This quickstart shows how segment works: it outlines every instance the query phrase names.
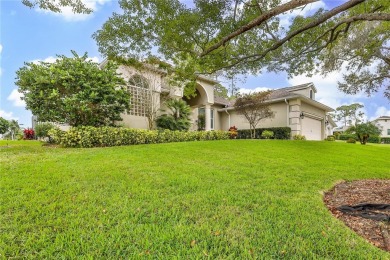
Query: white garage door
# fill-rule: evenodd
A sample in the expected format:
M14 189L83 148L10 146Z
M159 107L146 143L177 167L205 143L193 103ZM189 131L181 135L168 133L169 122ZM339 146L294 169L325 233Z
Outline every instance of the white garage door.
M302 125L301 124L302 135L304 135L305 136L307 140L322 140L322 125L320 120L313 119L311 118L306 117L303 119L301 119Z

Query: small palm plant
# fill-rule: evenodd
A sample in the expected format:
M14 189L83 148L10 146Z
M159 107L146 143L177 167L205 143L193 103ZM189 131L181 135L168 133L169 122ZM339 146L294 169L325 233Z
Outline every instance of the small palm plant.
M156 121L158 128L163 129L175 130L184 131L188 131L191 125L190 117L191 113L191 109L186 103L186 102L180 99L171 99L166 102L167 107L170 111L170 113L159 116Z

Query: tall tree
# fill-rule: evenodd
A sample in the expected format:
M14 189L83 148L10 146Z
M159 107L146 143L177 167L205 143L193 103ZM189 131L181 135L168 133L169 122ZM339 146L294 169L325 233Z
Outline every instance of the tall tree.
M234 106L237 113L242 115L246 118L250 125L251 135L251 139L255 138L255 131L256 127L262 119L273 117L274 115L269 106L266 102L269 98L271 91L264 91L262 92L258 92L247 94L239 94L235 102Z
M122 121L120 114L130 110L130 96L124 81L116 71L117 67L115 63L109 62L101 69L98 64L88 60L87 52L82 56L77 55L77 53L73 52L74 57L58 56L56 62L52 63L40 62L39 64L31 63L27 63L16 72L17 76L15 84L19 87L19 92L23 94L27 109L30 109L34 115L38 116L40 121L57 122L67 123L72 126L88 125L93 126L113 125L117 121Z
M5 134L9 129L9 121L5 119L2 117L0 117L0 134Z
M84 1L80 0L22 0L22 3L27 6L31 8L38 7L42 9L50 10L50 11L58 13L61 12L61 8L64 7L71 7L73 12L76 13L81 13L88 14L94 11L86 6Z
M176 69L175 73L186 79L191 75L198 73L212 73L222 70L229 74L246 73L259 73L264 69L275 71L285 70L291 75L319 71L326 73L339 68L341 63L346 62L341 58L346 57L348 64L353 70L355 76L345 76L346 82L340 82L340 88L347 93L353 93L360 90L370 93L377 90L381 86L385 86L385 95L388 95L388 48L390 11L390 2L386 0L350 0L337 6L330 10L321 9L304 17L296 15L291 26L281 26L279 16L297 8L304 8L315 0L294 0L287 2L276 0L269 1L261 0L220 0L216 1L194 0L194 6L188 6L178 0L119 0L123 12L114 14L93 36L97 41L101 54L111 58L121 56L139 58L149 56L155 48L163 59L173 62ZM360 41L361 45L351 48L356 42L353 38L359 39L359 33L364 27L373 28L364 40ZM366 66L371 65L378 73L365 73ZM186 85L193 88L193 84ZM330 57L335 55L337 59ZM382 74L382 78L376 77Z
M364 107L364 105L358 103L354 103L349 105L344 105L336 108L335 115L335 117L336 121L340 121L343 122L344 126L346 126L352 124L352 122L356 125L362 121L362 118L364 114L363 112L358 110Z

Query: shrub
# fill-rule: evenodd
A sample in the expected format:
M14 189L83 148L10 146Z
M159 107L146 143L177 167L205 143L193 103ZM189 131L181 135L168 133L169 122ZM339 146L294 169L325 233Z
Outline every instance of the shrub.
M35 136L35 133L33 129L31 128L27 128L23 130L23 139L26 140L33 140Z
M370 143L380 143L381 139L379 136L370 136L369 138L368 136L367 142Z
M81 127L75 127L66 132L58 129L51 129L49 132L49 136L57 143L65 147L82 147L84 148L129 145L158 143L179 142L189 141L218 140L229 139L229 132L223 131L189 131L191 132L164 130L147 130L111 127L99 127L83 126Z
M390 144L390 137L382 137L381 139L381 143L386 144Z
M293 140L306 140L306 137L303 135L297 134L293 136Z
M329 135L328 137L327 135L326 141L335 141L335 136L333 135Z
M273 131L265 130L261 133L261 137L267 139L273 138L274 136L274 135Z
M236 138L238 134L236 126L231 126L228 131L229 131L230 139L234 139Z
M260 139L261 137L262 132L268 130L268 131L272 131L274 134L274 139L290 139L291 132L291 128L287 127L274 127L270 128L259 128L255 130L255 138ZM250 130L248 129L244 129L242 130L238 130L237 133L238 133L237 138L240 139L251 139Z
M350 138L345 142L350 143L356 144L354 143L356 143L356 139L354 138Z
M356 140L357 136L356 138L356 135L352 134L340 134L339 136L339 140L349 140L351 138Z
M50 123L40 123L35 126L35 134L37 138L46 138L50 136L48 134L51 129L54 128L54 125Z

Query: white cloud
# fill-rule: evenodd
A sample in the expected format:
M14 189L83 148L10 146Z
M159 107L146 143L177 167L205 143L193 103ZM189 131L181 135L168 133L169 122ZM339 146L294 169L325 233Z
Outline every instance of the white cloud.
M381 106L377 108L375 112L374 116L370 117L370 121L371 121L378 118L378 117L383 116L390 116L390 108L387 108L383 106Z
M278 16L280 20L280 26L286 28L291 25L293 19L298 15L306 17L306 16L311 14L321 8L325 8L326 4L322 1L316 1L318 2L311 3L299 8L297 8L291 11L289 11Z
M292 85L298 85L306 83L313 82L317 90L315 99L320 102L334 108L344 105L355 103L363 103L357 99L367 99L367 96L361 93L354 95L348 95L340 91L337 87L338 81L343 81L342 75L346 72L345 65L341 70L332 72L325 76L319 74L315 74L310 77L303 75L295 76L287 81Z
M14 112L7 112L3 110L0 110L0 117L1 117L8 120L15 119L13 120L18 120L19 118L14 116L13 113Z
M265 91L270 90L270 88L264 87L256 87L258 88L251 89L245 88L241 88L239 89L239 93L244 94L248 94L256 92Z
M36 9L39 12L41 12L64 18L67 21L82 21L88 19L93 16L93 12L97 11L98 9L106 3L113 0L82 0L86 7L92 9L92 13L90 14L83 14L73 13L72 8L70 7L60 7L61 11L60 13L56 13L48 10Z
M88 60L96 63L99 63L99 58L95 56L93 57L88 58Z
M29 62L31 62L37 64L41 61L49 63L54 63L57 59L57 58L50 56L44 59L36 59ZM94 62L99 63L99 58L95 56L93 57L89 57L87 60Z
M14 103L12 104L17 107L25 107L26 105L24 100L21 100L21 97L23 97L23 94L19 93L15 88L6 99Z
M39 64L40 61L51 63L54 63L55 62L57 58L50 56L44 59L36 59L29 62L31 62L37 64Z

